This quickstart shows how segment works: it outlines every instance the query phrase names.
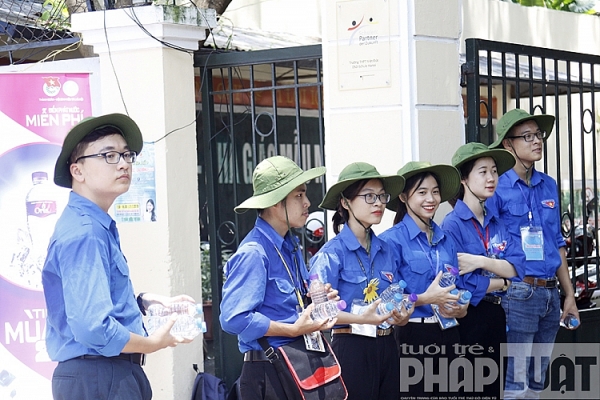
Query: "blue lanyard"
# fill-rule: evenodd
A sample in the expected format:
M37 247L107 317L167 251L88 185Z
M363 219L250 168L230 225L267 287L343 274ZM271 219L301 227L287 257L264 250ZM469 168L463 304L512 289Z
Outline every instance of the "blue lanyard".
M517 180L517 186L518 186L527 205L529 210L528 214L529 224L531 227L533 224L533 208L532 203L533 205L532 197L534 197L534 193L533 188L530 187L531 193L529 199L526 196L521 186Z
M436 275L439 271L439 251L436 245L436 265L434 268L434 264L432 259L428 251L426 251L419 237L417 237L417 241L429 262L431 267L434 272Z

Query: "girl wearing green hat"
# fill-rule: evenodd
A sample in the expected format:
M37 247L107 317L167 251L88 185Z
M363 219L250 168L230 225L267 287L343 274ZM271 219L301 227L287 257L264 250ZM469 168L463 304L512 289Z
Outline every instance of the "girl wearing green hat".
M340 363L350 399L368 400L397 399L399 390L399 365L397 351L390 324L405 324L409 314L395 310L391 313L377 314L378 297L390 284L398 281L395 264L387 245L378 239L371 229L373 225L380 223L387 203L401 192L404 185L404 179L399 176L382 176L373 165L357 161L342 169L337 183L329 189L320 207L334 211L333 226L336 236L324 245L311 260L311 274L318 274L322 281L331 283L348 306L344 312L339 312L337 324L332 331L332 346ZM368 307L362 305L371 303Z
M400 364L400 396L408 396L429 397L431 390L426 390L430 374L424 372L420 375L410 374L409 370L431 368L430 362L433 362L433 370L448 377L448 366L457 357L454 345L460 342L458 329L454 327L447 328L435 315L432 305L436 305L442 317L451 318L464 316L466 308L455 304L459 297L450 293L455 286L440 287L441 272L456 271L458 263L454 241L432 220L441 203L453 197L458 190L460 183L460 176L454 167L447 165L433 165L428 162L411 161L404 166L397 173L406 179L406 184L401 194L389 202L387 208L396 210L395 225L381 234L380 238L387 243L394 254L392 258L399 261L398 274L407 284L405 292L419 295L413 313L407 325L395 328L395 337L398 348ZM459 391L433 383L434 392L446 395L457 395ZM462 278L459 277L455 285L462 288Z
M479 143L469 143L460 147L453 156L452 163L460 172L462 187L457 196L453 211L448 214L441 225L445 232L453 238L457 246L460 274L464 276L465 286L472 295L467 315L459 320L460 344L468 346L484 346L485 354L475 355L470 351L465 354L471 365L483 365L484 361L476 363L476 358L492 359L500 367L500 343L506 343L506 316L501 304L512 277L524 275L524 256L509 234L503 222L486 208L485 201L494 195L499 176L514 166L516 160L508 151L497 149L490 150L486 145ZM500 372L495 380L485 385L482 390L476 392L478 396L489 396L493 398L500 398ZM480 371L478 376L485 376Z

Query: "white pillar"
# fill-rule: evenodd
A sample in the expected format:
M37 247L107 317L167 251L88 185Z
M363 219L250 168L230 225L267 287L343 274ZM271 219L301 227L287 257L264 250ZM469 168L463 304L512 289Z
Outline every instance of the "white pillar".
M380 172L393 174L408 161L421 160L436 163L450 163L452 154L464 141L464 125L460 86L459 41L461 26L462 0L337 0L323 2L323 56L325 122L325 155L328 169L327 180L329 185L335 183L342 168L351 161L364 161L374 164ZM352 60L357 66L368 64L368 60L377 60L372 69L367 68L364 76L350 77L352 70L346 70L346 65ZM381 224L376 227L377 231L386 230L391 224L394 214L388 212ZM363 29L362 40L357 32L350 43L348 37L354 26ZM373 24L371 28L366 27L367 22ZM352 51L345 51L349 47L355 47Z
M201 286L198 215L197 168L193 51L198 49L198 41L205 39L205 29L216 24L214 11L198 12L195 8L148 6L75 14L72 22L73 30L82 33L84 45L91 45L100 58L101 92L92 94L101 96L102 114L114 112L126 113L136 121L142 130L145 142L155 141L156 191L157 223L119 223L123 251L127 257L135 290L170 295L186 293L201 301ZM195 373L192 368L193 362L203 366L202 337L198 337L194 342L148 355L145 370L151 382L155 400L190 398ZM181 51L167 47L162 42L166 42L189 51Z

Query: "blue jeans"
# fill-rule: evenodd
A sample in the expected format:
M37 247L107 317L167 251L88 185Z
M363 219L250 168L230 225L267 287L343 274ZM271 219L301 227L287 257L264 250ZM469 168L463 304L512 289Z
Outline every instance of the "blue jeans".
M558 289L554 288L535 287L523 282L516 282L511 285L502 304L506 312L507 330L508 365L505 382L504 398L538 398L540 393L544 388L545 375L550 359L555 338L559 328L560 314L560 301Z

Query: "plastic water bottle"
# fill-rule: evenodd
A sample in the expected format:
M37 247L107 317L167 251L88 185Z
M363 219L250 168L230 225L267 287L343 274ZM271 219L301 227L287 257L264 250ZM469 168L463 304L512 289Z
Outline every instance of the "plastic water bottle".
M470 301L472 297L472 293L470 291L463 289L462 289L458 291L459 297L457 303L462 306L468 304Z
M418 295L413 293L412 293L403 298L403 305L407 311L411 311L410 310L414 305L418 299Z
M189 315L193 316L197 314L202 314L203 312L202 304L198 303L198 304L188 301L182 301L178 302L172 303L167 306L163 306L162 304L153 304L149 306L147 310L150 316L169 316L175 313L179 315Z
M54 189L48 181L48 176L45 171L32 172L32 180L33 186L29 191L26 198L27 225L32 244L32 248L36 256L42 256L45 260L45 254L58 217L57 212L57 207L56 194Z
M457 267L452 267L447 270L448 271L443 272L443 273L438 284L442 287L447 287L455 284L457 276L459 275L459 271Z
M179 315L175 323L170 331L171 335L178 336L189 339L192 339L200 334L206 332L206 324L201 315L191 316L193 315ZM146 328L149 334L151 334L170 320L171 316L169 314L165 316L151 316L147 318Z
M576 316L572 314L568 314L566 318L562 321L561 320L560 325L568 329L575 329L580 323Z
M193 338L199 334L206 332L206 324L203 317L203 313L202 304L197 304L187 301L183 301L164 306L161 304L153 304L148 307L148 315L146 327L150 334L170 320L172 314L177 314L177 320L171 330L171 334L175 336L181 336L187 338Z
M327 296L327 292L324 283L320 281L317 274L311 274L309 278L310 282L309 290L312 301L315 305L327 302L328 301Z
M336 317L338 313L346 308L346 302L343 300L335 301L331 300L323 303L316 304L313 309L311 313L311 318L316 321L328 320Z
M401 280L399 282L390 284L380 295L379 297L383 303L391 302L394 301L394 295L399 294L402 296L405 289L407 285L405 281Z
M382 301L377 307L377 313L380 315L384 315L388 314L393 311L395 307L394 306L393 302L389 302L385 303ZM383 321L380 325L377 325L382 329L386 329L390 327L391 326L387 321Z

